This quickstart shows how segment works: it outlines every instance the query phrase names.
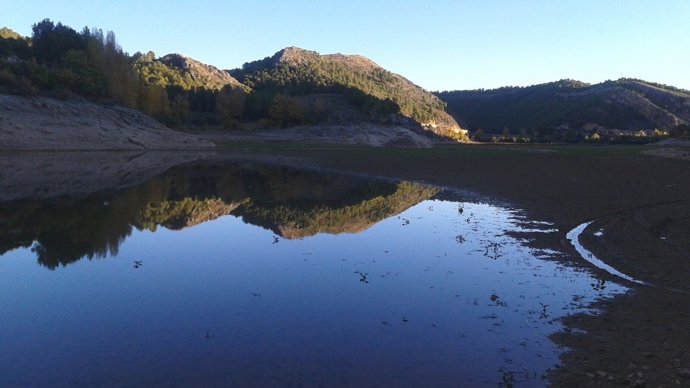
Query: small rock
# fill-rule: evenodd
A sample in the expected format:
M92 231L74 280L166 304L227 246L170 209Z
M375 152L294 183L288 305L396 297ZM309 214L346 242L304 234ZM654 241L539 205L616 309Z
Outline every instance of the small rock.
M602 378L603 378L607 377L607 373L603 371L597 371L597 375Z
M642 388L646 386L646 381L641 379L639 379L634 382L633 386L638 388Z

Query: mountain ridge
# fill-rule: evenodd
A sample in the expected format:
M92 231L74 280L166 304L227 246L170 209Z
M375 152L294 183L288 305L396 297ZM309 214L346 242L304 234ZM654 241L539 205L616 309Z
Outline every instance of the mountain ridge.
M166 87L180 87L184 90L190 90L194 88L200 88L210 90L219 90L226 86L237 88L243 88L242 84L227 72L212 65L206 64L184 55L177 53L172 53L156 58L153 52L145 54L136 54L133 58L133 67L145 83Z
M446 113L444 103L434 95L400 75L391 72L383 68L370 59L360 55L348 55L339 53L322 55L317 52L292 46L283 49L264 59L245 63L241 68L229 70L230 74L249 88L256 91L269 90L296 95L307 95L317 93L334 93L346 96L352 102L366 110L373 119L385 122L398 121L414 123L435 134L446 137L460 136L462 130L455 120ZM391 115L399 114L399 119L391 119Z
M171 53L160 58L158 60L169 67L176 68L185 73L188 73L196 81L203 84L210 89L221 89L225 86L240 87L241 83L229 74L229 72L222 70L212 65L206 64L187 56L177 53Z
M429 92L402 76L387 70L363 55L323 54L293 46L284 48L266 58L246 63L239 69L223 70L180 54L168 54L158 58L152 52L130 55L123 51L112 32L85 28L80 33L67 26L44 19L32 27L33 36L25 38L6 28L0 30L0 93L24 96L48 96L63 99L81 96L93 102L109 103L114 102L140 111L171 127L240 129L244 130L315 127L342 128L346 137L353 126L371 124L384 128L405 128L428 136L465 140L466 132L462 127L487 133L520 134L521 139L553 141L586 139L591 135L643 132L676 133L687 137L690 130L690 91L637 79L622 79L593 84L568 79L525 87L507 87L491 90Z
M679 126L690 124L690 91L638 79L623 78L594 84L569 79L524 87L506 87L488 90L444 91L435 94L448 103L448 112L473 131L483 130L487 133L526 132L539 137L556 139L568 131L582 134L593 133L648 131L669 131Z

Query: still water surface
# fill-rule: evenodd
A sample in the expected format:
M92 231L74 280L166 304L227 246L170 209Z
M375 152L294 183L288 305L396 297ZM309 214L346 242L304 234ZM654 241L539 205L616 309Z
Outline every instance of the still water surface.
M452 201L440 189L408 182L388 182L262 166L236 165L193 166L177 168L140 186L117 192L103 192L80 198L28 199L0 205L0 386L208 386L372 386L544 386L543 375L557 364L560 350L546 337L561 328L557 318L579 311L596 298L624 292L625 288L598 280L589 273L557 264L558 250L533 250L519 232L550 233L548 225L527 221L516 211L476 201Z

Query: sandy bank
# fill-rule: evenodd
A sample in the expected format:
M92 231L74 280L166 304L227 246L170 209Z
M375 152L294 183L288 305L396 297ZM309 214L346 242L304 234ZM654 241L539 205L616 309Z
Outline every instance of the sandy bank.
M359 123L355 124L333 125L302 126L287 128L269 129L249 131L206 131L198 134L211 141L218 142L291 142L310 144L364 145L378 147L413 148L429 148L441 141L422 132L401 126L393 125L381 125L369 123Z
M5 95L0 95L0 150L133 150L156 149L189 149L214 147L213 143L206 139L169 129L142 113L114 104L101 105L79 98L61 100L45 97L24 97Z

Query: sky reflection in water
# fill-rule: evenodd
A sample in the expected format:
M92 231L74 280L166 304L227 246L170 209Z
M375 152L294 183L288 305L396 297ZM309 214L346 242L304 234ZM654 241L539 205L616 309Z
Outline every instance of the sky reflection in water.
M260 210L243 210L173 231L164 227L133 229L116 250L100 259L79 260L52 271L36 264L36 253L26 246L8 251L0 258L0 386L82 385L338 385L493 386L517 382L518 386L543 386L542 374L558 362L557 349L546 337L560 328L555 319L578 310L595 298L626 291L622 286L597 281L590 274L535 257L545 254L527 247L525 242L506 235L505 231L549 229L541 224L526 225L514 212L485 204L426 200L355 233L338 234L285 232L275 220L259 227L242 220L257 220ZM292 209L312 209L312 215L324 215L303 202ZM379 195L374 193L349 203L361 203Z

